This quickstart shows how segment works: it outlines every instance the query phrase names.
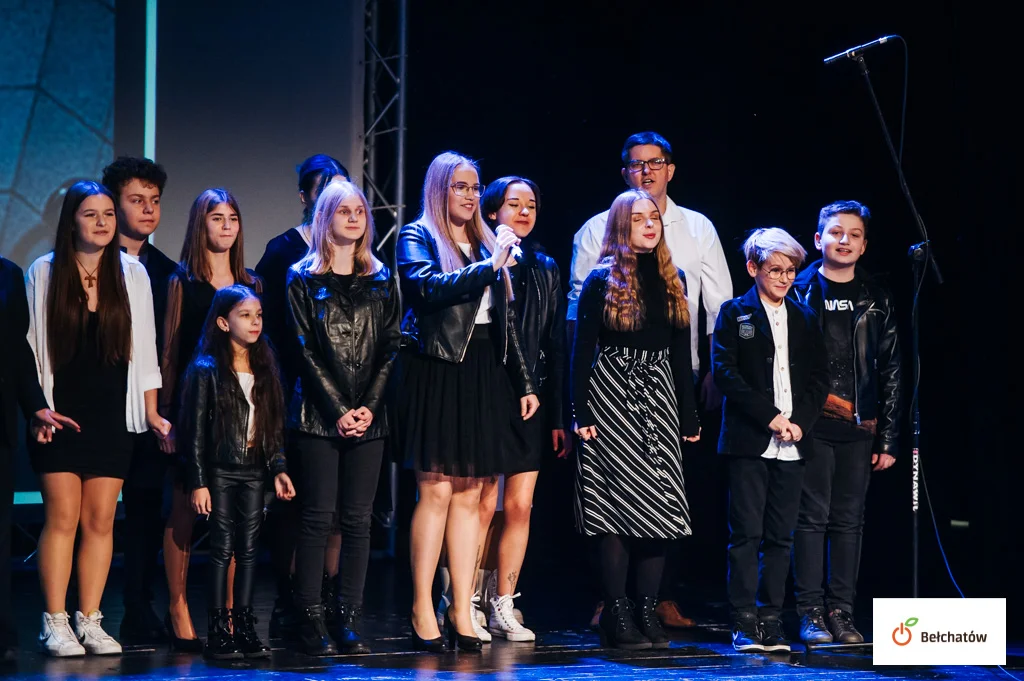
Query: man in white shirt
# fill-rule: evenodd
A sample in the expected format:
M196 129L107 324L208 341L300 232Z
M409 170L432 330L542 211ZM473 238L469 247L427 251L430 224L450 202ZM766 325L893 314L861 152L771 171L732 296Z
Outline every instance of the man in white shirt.
M702 294L707 317L707 334L712 334L722 304L733 297L731 279L720 240L711 221L700 213L677 205L667 194L667 186L675 171L672 147L664 137L655 132L640 132L627 137L621 153L621 176L628 186L648 191L661 211L664 237L676 266L684 271L691 322L691 353L694 375L699 377L700 365L698 350L698 307ZM598 263L603 246L609 211L607 210L588 220L574 236L570 289L568 294L567 325L570 347L574 333L578 301L583 282ZM658 604L657 615L666 627L679 628L693 626L694 622L683 616L669 594L664 593L668 589L675 571L671 568L664 570L663 594L669 597ZM701 385L701 398L708 410L719 408L721 397L708 371ZM594 616L595 623L600 611L600 607Z
M667 186L675 171L672 148L668 141L657 132L642 132L630 136L623 145L621 175L628 186L644 190L652 195L661 213L665 240L672 254L674 264L684 271L691 319L691 350L694 374L699 375L697 304L702 295L707 316L707 334L713 332L721 304L733 297L731 279L721 243L712 222L700 213L677 205L667 194ZM570 335L574 332L578 299L584 281L598 263L605 236L608 214L607 210L588 220L574 236L570 290L568 296L567 317ZM708 372L701 386L701 394L707 409L718 408L721 398Z

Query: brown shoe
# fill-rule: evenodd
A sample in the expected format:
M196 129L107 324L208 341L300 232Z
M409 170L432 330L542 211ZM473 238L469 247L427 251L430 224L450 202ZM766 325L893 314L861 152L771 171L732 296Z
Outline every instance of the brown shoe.
M604 605L604 601L599 601L596 606L595 611L593 615L589 625L590 629L596 631L600 629L599 624Z
M655 610L656 615L664 627L676 629L689 628L695 626L695 621L683 615L680 610L676 602L671 600L666 600L658 603Z

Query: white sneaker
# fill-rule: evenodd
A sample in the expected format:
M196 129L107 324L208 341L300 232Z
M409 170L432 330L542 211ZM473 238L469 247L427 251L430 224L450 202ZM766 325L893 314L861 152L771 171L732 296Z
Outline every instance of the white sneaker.
M487 580L484 592L484 602L489 607L492 602L498 598L497 576L497 570L493 570L490 574ZM517 608L513 608L513 613L515 618L521 625L525 624L522 612Z
M510 641L517 642L531 642L536 640L535 633L525 627L514 617L514 606L513 599L521 594L511 596L491 597L491 615L489 623L489 631L495 635L503 637Z
M103 614L98 610L94 610L87 616L80 611L76 611L74 615L74 628L82 645L89 654L96 655L118 655L122 653L122 647L114 638L105 632L101 625Z
M39 637L40 645L45 653L54 657L65 657L84 656L86 651L79 641L72 629L69 622L69 617L66 611L52 614L44 612L42 616L42 628Z
M486 627L487 621L486 616L480 608L481 597L478 593L472 597L471 602L473 613L473 627L475 635L484 643L488 643L492 641L492 637Z

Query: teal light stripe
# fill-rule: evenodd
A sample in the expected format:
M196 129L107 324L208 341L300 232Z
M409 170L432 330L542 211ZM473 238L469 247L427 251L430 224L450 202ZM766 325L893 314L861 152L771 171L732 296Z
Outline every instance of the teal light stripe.
M156 99L157 77L157 0L147 0L146 14L145 80L144 129L144 155L152 160L156 160Z
M34 492L14 492L14 505L42 505L42 499L41 492L36 491ZM123 501L121 495L119 492L118 501L119 502Z

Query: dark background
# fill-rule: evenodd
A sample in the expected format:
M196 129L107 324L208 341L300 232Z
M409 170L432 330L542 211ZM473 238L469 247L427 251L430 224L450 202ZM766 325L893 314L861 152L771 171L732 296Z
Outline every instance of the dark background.
M1012 493L1019 479L1018 448L1010 438L1008 398L1013 381L1009 349L1016 316L1007 300L1017 259L1010 225L1016 173L1009 154L1011 124L1005 99L1011 73L998 15L983 3L763 3L522 1L497 7L459 1L410 3L409 108L407 217L416 215L424 172L433 155L450 147L481 161L484 183L506 174L522 174L540 183L543 201L536 233L568 277L573 233L591 216L607 208L621 188L619 153L625 137L640 130L658 130L674 145L676 170L668 191L676 202L706 214L716 225L732 269L736 294L750 286L738 248L747 229L774 224L792 231L811 252L818 209L828 202L852 197L868 204L874 214L864 266L886 276L895 294L903 332L909 398L912 278L907 249L921 239L902 194L862 77L852 61L823 67L822 58L886 34L901 34L911 46L904 171L946 282L926 281L921 294L921 456L935 517L954 575L967 596L1010 596L1012 608L1022 594L1011 557L1020 554L1021 538ZM896 467L874 476L870 493L860 590L862 596L911 596L911 471L908 426ZM684 541L682 575L692 585L718 590L725 581L724 479L710 439L717 415L705 415L705 443L686 452L687 485L694 514L694 537ZM530 552L586 568L571 521L572 463L551 463L541 475ZM868 51L866 59L893 136L898 143L905 56L898 41ZM923 494L920 510L920 596L954 596ZM967 528L952 528L951 520L967 521Z

